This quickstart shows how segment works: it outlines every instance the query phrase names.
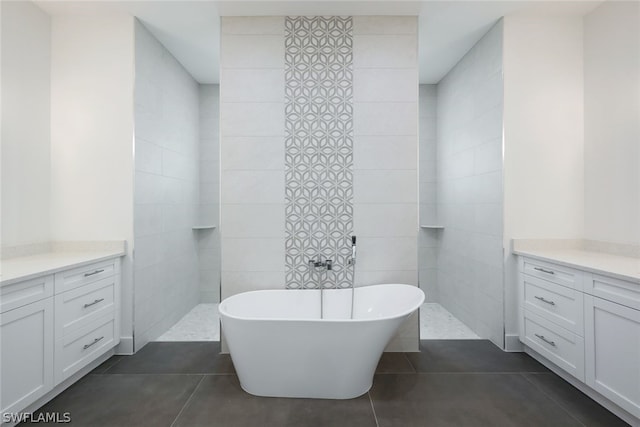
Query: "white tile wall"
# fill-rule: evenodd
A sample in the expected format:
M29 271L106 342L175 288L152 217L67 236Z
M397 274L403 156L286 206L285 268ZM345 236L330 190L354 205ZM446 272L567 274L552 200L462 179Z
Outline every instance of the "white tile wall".
M417 217L418 213L415 204L392 204L388 203L372 204L356 203L354 206L354 231L357 236L366 237L414 237L416 234Z
M232 170L284 170L284 164L285 152L282 137L227 137L222 148L225 151L221 154L225 161L221 166L223 171Z
M221 45L220 62L223 68L234 69L274 68L279 69L284 67L284 48L283 35L256 34L254 35L235 35L222 33L221 38Z
M229 16L221 20L221 34L238 34L251 35L251 34L260 36L265 35L284 35L284 16L250 17L237 17Z
M417 33L407 35L385 34L379 34L359 35L354 35L354 44L353 61L354 69L361 68L412 68L417 69Z
M417 166L417 146L415 140L415 136L383 136L359 135L354 138L354 169L359 170L414 170Z
M355 135L380 135L389 136L406 135L417 136L418 131L417 126L417 102L408 102L404 103L392 102L354 102L354 131ZM417 90L417 85L411 85L413 91Z
M417 17L354 17L354 230L358 238L358 261L356 265L355 284L359 286L380 283L403 283L418 285L418 122L417 33ZM419 337L417 318L408 321L386 350L394 351L416 351Z
M439 234L437 254L433 254L424 248L420 259L435 258L435 275L432 270L424 271L425 279L428 275L437 282L437 289L432 289L435 299L481 337L490 339L499 346L503 346L503 269L502 238L503 233L502 144L502 22L498 22L437 85L437 182L436 195L438 220L446 228ZM433 197L432 187L425 186L421 196L426 199ZM433 95L425 89L423 103ZM430 164L430 159L421 158L421 164ZM427 138L421 144L421 148L432 140ZM432 114L426 112L421 124ZM421 186L428 180L421 177Z
M199 86L199 122L200 140L199 149L200 153L199 174L200 187L199 200L199 224L219 226L220 194L220 155L219 132L219 85L208 85ZM202 230L197 232L198 244L200 303L216 303L220 301L220 235L219 227L213 230Z
M416 68L399 69L393 68L386 69L374 68L360 68L354 70L353 91L354 102L417 102L418 98Z
M198 85L171 54L139 22L135 23L135 59L136 69L135 92L135 171L134 218L134 270L135 284L134 337L136 350L157 337L198 303L199 297L197 243L191 229L198 215L199 129Z
M284 103L244 102L226 102L222 101L223 109L222 107L220 122L221 133L222 137L233 136L279 136L284 134ZM224 88L222 91L222 98L224 98Z
M415 170L355 170L354 175L354 203L389 203L412 204L417 204L417 171Z
M247 69L222 69L222 79L225 83L224 89L221 100L223 102L282 102L284 95L284 76L280 69L260 69L251 68Z
M390 34L398 34L413 35L417 34L417 19L412 16L353 16L353 35L364 35L369 34L373 35Z
M284 199L284 175L282 171L264 170L226 170L222 172L222 184L221 188L222 194L221 202L224 204L251 203L278 203ZM226 142L223 138L223 144Z
M222 298L248 290L284 287L284 21L282 17L224 17L222 21L221 72L221 172ZM357 286L384 283L405 283L417 285L418 174L417 21L415 17L354 17L354 226L359 239L358 268L355 278ZM409 351L418 349L417 320L402 328L403 332L389 349Z
M222 21L220 106L221 110L221 218L220 226L222 255L221 274L222 298L250 290L284 287L284 41L284 17L224 17Z

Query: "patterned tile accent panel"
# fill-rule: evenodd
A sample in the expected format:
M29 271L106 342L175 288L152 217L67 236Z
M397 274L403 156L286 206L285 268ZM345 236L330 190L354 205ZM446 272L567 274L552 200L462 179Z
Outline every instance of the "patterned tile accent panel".
M343 288L351 286L354 269L346 264L351 252L349 239L353 232L353 28L352 17L286 17L285 22L285 202L286 206L285 233L285 257L286 287L291 289L310 288ZM334 269L328 272L317 271L308 265L309 259L316 259L318 255L325 259L333 259Z

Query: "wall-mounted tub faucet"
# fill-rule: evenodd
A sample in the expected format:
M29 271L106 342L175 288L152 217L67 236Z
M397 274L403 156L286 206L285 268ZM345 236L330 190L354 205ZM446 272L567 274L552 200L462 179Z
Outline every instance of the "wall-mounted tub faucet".
M326 268L326 270L331 271L333 266L333 261L329 259L322 261L322 258L319 254L316 259L309 260L309 266L315 268Z

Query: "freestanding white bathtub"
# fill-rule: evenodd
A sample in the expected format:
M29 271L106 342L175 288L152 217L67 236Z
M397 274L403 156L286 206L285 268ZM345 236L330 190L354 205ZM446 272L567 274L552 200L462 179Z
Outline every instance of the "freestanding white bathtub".
M424 293L415 286L396 284L386 284L355 288L354 314L351 320L351 289L326 289L322 298L323 314L321 319L321 290L267 290L242 293L223 300L219 306L223 331L242 387L248 393L260 396L339 399L355 398L367 392L372 384L374 372L384 349L402 322L420 307L424 299Z

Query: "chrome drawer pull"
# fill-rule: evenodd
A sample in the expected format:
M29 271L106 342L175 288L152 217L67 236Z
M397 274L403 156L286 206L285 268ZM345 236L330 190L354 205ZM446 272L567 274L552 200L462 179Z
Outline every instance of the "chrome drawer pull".
M534 267L534 270L540 271L549 274L555 274L555 272L550 270L548 270L538 267Z
M83 350L85 350L91 347L103 339L104 339L104 336L102 336L100 337L95 339L89 344L87 344L83 346Z
M542 335L536 334L534 334L535 336L543 341L548 344L554 347L556 347L556 345L554 341L551 341L547 339Z
M84 304L84 308L87 308L99 303L105 300L103 299L105 298L100 298L95 300L91 303Z
M550 305L555 306L555 302L553 301L548 300L543 297L539 296L535 296L533 297L545 303Z
M87 277L104 272L104 269L100 269L90 273L86 273L85 272L84 277Z

